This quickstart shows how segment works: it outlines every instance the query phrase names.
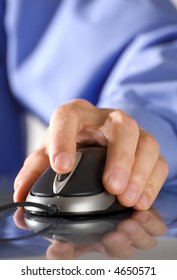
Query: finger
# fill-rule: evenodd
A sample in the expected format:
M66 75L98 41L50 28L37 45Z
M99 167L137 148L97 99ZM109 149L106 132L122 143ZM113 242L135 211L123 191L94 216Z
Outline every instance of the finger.
M104 253L105 253L104 246L99 241L98 243L84 244L75 244L75 259L77 259L84 255L95 252Z
M137 202L134 206L135 209L140 210L146 210L150 208L157 196L167 177L168 171L168 165L167 163L161 155L160 155L158 160L150 177L144 189Z
M15 180L14 185L14 191L15 189L14 196L14 201L24 201L29 191L35 182L39 177L47 168L49 165L49 160L44 148L40 148L32 153L31 155L27 157L22 168L18 174Z
M104 174L103 175L103 183L105 187L109 192L117 195L123 193L127 185L133 164L139 135L139 128L136 122L131 118L124 113L117 110L117 111L110 113L105 123L101 129L108 141L107 157Z
M133 246L140 249L148 249L153 248L157 245L157 241L140 226L139 223L131 219L127 219L127 220L123 222L118 226L118 230L123 232L127 237Z
M105 115L104 110L99 112L99 110L89 102L81 100L75 100L64 105L58 108L53 114L51 118L50 124L49 143L49 151L50 163L53 169L57 172L66 173L70 171L73 167L75 161L77 140L80 134L84 134L83 130L88 127L88 131L90 127L95 130L101 125L103 115Z
M142 129L139 139L136 151L135 158L129 181L125 190L123 194L119 195L118 200L124 205L130 207L134 205L137 202L145 187L147 182L149 179L159 157L160 151L159 145L152 135L143 130Z
M17 227L23 229L29 229L25 222L24 217L24 208L20 207L18 208L17 209L14 214L13 217L14 222Z
M114 231L116 232L111 232L107 234L103 237L102 242L104 244L107 254L114 258L126 259L130 257L134 254L134 249L131 245L127 237L123 232L119 231Z
M47 259L55 260L72 259L76 259L82 256L91 252L93 252L92 253L96 251L99 252L102 250L103 246L104 245L99 244L84 246L75 245L77 244L74 245L68 242L66 242L52 241L52 243L48 248L46 253Z
M46 252L46 255L47 259L52 260L70 260L74 259L74 248L71 244L66 242L66 243L55 241L53 241L51 245L48 248Z
M57 172L66 173L71 170L74 164L75 160L76 144L77 138L77 134L79 130L79 120L78 111L69 106L62 106L53 113L50 121L49 142L49 151L50 163L53 169Z
M160 217L153 212L154 211L147 210L145 211L135 211L132 216L132 219L137 221L145 231L149 233L152 236L157 236L164 235L167 231L168 230L166 225L163 222Z

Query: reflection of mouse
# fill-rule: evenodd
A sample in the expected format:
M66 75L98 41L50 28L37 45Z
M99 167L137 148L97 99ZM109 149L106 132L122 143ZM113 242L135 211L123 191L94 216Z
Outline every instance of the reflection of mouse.
M104 214L122 210L127 208L118 203L116 196L108 193L103 186L102 182L102 178L106 157L106 149L99 147L90 147L88 148L84 148L77 151L75 165L72 171L67 174L58 174L49 167L36 182L33 186L27 197L26 201L34 202L43 204L47 206L51 205L53 208L54 215L71 215ZM47 215L44 210L34 207L26 207L26 210L32 213L37 214Z
M91 245L98 242L101 242L103 237L109 233L115 232L118 226L124 221L130 218L133 212L129 207L129 210L111 214L106 216L105 215L93 216L87 216L87 220L85 216L73 217L47 217L32 215L29 213L24 214L24 220L29 229L36 233L36 234L40 234L44 237L48 239L52 239L61 242L69 242L73 244L84 245Z

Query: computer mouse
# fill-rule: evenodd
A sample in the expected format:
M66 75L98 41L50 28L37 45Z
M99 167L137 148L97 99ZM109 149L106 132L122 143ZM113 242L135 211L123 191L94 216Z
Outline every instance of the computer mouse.
M40 208L32 206L25 207L25 209L31 213L39 215L52 215L56 216L67 215L85 215L106 214L124 210L128 208L119 203L115 195L108 193L105 189L102 182L102 177L106 159L106 149L101 147L88 147L77 150L76 155L76 161L73 169L70 173L62 174L57 173L50 167L43 173L35 183L27 196L26 201L29 202L41 204L50 207L51 211L46 211Z

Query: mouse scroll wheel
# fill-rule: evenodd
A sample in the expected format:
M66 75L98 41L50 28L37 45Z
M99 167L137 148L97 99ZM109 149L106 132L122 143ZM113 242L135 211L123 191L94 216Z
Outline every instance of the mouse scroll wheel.
M57 175L57 179L59 182L63 182L69 175L71 173L68 173L64 174L59 174Z

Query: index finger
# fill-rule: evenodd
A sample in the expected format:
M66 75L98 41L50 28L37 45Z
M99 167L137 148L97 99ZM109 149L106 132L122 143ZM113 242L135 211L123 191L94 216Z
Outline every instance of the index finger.
M78 135L85 127L96 127L102 123L101 116L100 118L96 108L90 103L86 101L82 100L77 100L68 103L56 109L52 115L50 122L49 139L49 152L48 150L50 161L51 167L57 172L66 173L72 170L75 162L76 156L76 147L77 143Z

